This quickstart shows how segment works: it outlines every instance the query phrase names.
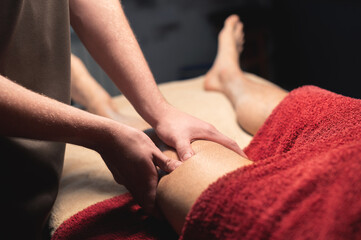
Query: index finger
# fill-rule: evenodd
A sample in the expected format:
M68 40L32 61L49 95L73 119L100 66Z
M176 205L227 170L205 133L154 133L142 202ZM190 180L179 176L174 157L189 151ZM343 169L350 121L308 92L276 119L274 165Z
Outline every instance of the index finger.
M244 152L235 141L221 133L217 130L215 130L203 136L203 139L212 141L222 145L227 148L237 153L243 157L248 159L247 155Z
M180 161L167 157L166 155L159 150L155 152L153 158L153 163L161 169L166 172L171 172L176 169L176 168L182 164Z

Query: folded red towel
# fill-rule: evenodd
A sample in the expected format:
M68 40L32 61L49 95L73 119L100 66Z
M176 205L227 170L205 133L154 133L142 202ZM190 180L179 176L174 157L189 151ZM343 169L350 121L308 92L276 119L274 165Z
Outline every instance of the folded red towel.
M146 239L170 240L179 238L177 235L166 222L158 220L145 214L141 207L134 202L130 194L124 194L119 196L109 199L93 205L76 214L61 224L52 236L52 240L104 240L127 239L141 240Z
M188 215L181 239L357 239L361 239L361 140L361 101L345 97L314 87L309 86L292 91L274 111L246 149L246 153L255 163L228 174L209 187L199 198ZM78 213L62 224L53 235L53 239L175 239L178 238L167 224L146 216L138 205L134 204L129 195L122 195L94 205Z
M246 149L246 154L256 163L237 170L219 180L207 189L196 202L187 218L181 239L347 239L361 239L361 101L341 96L315 87L308 86L292 91L274 111Z

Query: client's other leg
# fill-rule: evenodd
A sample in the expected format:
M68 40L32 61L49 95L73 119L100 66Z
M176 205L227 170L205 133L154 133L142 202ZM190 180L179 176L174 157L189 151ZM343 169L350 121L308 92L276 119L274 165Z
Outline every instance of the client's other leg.
M206 76L204 85L206 90L218 91L224 94L232 103L236 111L238 122L242 128L254 135L272 111L287 94L287 92L276 85L255 75L243 72L240 67L239 57L243 49L243 25L239 20L238 16L232 15L226 19L224 27L220 33L218 39L218 50L216 59L212 67Z
M72 100L81 105L85 107L86 110L94 114L113 119L114 120L139 129L145 129L150 126L142 119L124 115L118 111L117 107L112 98L106 91L91 75L83 63L79 58L72 54L71 55L71 94Z

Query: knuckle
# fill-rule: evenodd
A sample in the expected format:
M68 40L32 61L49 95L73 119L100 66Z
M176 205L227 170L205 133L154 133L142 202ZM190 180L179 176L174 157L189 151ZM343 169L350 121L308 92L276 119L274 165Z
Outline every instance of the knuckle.
M170 158L166 158L168 159L165 159L161 161L160 162L159 167L160 165L161 169L167 172L171 170L169 169L172 169L172 160Z
M172 163L171 159L167 158L164 162L165 168L168 169L171 167L171 163Z

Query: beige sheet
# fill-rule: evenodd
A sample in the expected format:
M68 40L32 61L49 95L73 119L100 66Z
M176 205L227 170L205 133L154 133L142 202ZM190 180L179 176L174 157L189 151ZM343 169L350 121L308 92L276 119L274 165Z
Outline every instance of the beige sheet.
M106 167L99 154L91 150L77 146L68 144L66 150L64 168L58 197L53 209L50 220L51 227L55 230L60 224L73 215L89 206L127 191L124 187L115 183L109 171ZM236 117L233 109L230 103L222 94L215 92L207 92L203 90L203 77L182 81L178 81L162 84L159 87L161 91L169 103L181 110L208 122L214 125L222 133L235 140L241 147L245 147L251 140L251 136L241 130L236 121ZM120 96L115 98L116 103L119 108L120 112L136 118L140 118L134 109L124 97Z

